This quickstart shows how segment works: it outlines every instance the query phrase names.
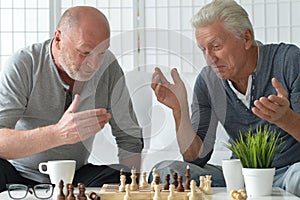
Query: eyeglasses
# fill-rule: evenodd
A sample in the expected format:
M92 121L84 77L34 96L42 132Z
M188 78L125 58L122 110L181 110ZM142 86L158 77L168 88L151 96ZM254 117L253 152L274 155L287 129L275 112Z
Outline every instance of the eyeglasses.
M29 191L30 194L34 194L35 197L39 199L48 199L52 197L53 193L54 184L38 184L33 186L29 186L21 184L7 184L7 187L8 193L11 199L24 199L27 195Z

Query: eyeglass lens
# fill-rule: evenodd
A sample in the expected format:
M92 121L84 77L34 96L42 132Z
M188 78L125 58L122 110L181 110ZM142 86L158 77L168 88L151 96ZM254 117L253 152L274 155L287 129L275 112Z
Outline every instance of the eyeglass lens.
M20 184L10 184L8 190L9 196L13 199L24 199L29 191L32 195L32 191L28 188L28 186ZM52 197L53 191L53 186L50 184L38 184L33 187L33 192L36 198L41 199L48 199Z
M34 192L36 197L42 199L46 199L51 197L53 193L53 186L48 184L38 184L40 185L35 185L34 188Z
M13 185L9 185L8 192L9 192L9 196L13 199L21 199L25 198L28 192L28 187L26 185L18 184L11 184Z

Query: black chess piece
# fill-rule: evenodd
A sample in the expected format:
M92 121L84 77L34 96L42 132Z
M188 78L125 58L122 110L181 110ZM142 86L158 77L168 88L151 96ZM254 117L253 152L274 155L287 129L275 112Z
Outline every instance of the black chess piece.
M86 191L85 185L81 183L78 183L78 188L79 192L77 196L77 200L87 200L87 198L85 194L85 189Z
M178 186L178 174L175 172L173 175L173 180L174 180L172 184L174 184L175 188L179 187Z
M166 184L164 186L164 190L169 190L170 180L170 174L167 174L165 178L166 182Z
M63 180L60 180L58 187L59 187L59 194L57 196L57 200L65 200L65 196L63 192L64 183Z
M160 176L158 175L156 175L154 181L155 184L158 185L160 184ZM155 187L154 188L153 186L152 191L155 191Z
M186 170L186 176L185 174L186 178L186 182L184 188L186 190L190 190L190 180L191 182L190 177L190 170L189 165Z
M68 192L68 196L67 194L66 200L76 200L74 193L74 186L72 184L68 184L67 186Z
M183 177L181 176L179 176L178 181L178 185L176 189L177 192L184 192L184 188L182 182Z

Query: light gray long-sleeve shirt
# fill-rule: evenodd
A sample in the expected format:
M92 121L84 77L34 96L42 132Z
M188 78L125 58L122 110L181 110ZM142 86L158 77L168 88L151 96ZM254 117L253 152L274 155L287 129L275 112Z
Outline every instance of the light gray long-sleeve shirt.
M56 67L53 61L50 49L52 40L48 40L43 43L36 44L18 51L9 59L7 65L3 66L0 75L0 128L7 128L23 130L27 130L45 126L57 123L64 113L66 97L69 87L61 80ZM134 154L141 152L143 145L142 134L135 115L126 85L124 75L122 70L113 54L108 49L105 54L105 58L99 69L89 81L85 82L80 93L81 99L77 111L80 111L97 108L106 108L112 115L110 123L114 137L118 146L118 155L120 160L124 159ZM71 145L64 145L27 157L10 161L24 177L34 180L45 182L49 181L48 177L42 174L38 170L38 164L49 160L64 159L73 159L77 161L77 169L86 164L92 148L94 136L84 141ZM79 85L75 81L74 90Z

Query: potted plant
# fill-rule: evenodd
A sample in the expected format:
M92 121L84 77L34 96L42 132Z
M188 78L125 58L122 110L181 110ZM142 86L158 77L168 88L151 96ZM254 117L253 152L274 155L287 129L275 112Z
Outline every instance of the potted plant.
M272 132L266 124L263 128L260 126L254 131L250 130L245 133L240 132L238 137L230 144L227 144L226 147L234 153L240 160L243 167L242 170L245 182L245 185L248 196L261 196L270 195L272 191L272 187L273 179L275 173L275 169L272 165L275 156L277 152L279 152L282 142L279 138L280 135L274 129Z

